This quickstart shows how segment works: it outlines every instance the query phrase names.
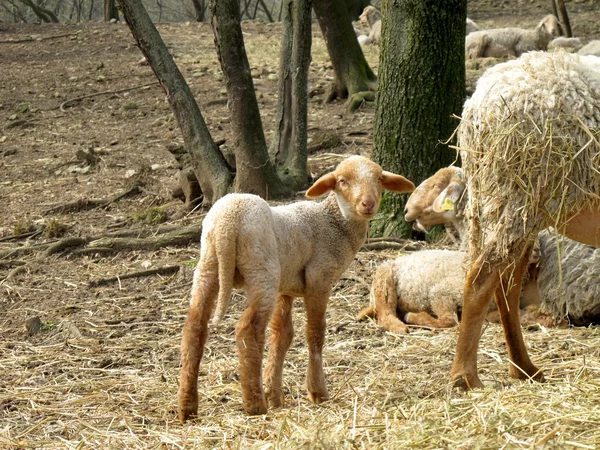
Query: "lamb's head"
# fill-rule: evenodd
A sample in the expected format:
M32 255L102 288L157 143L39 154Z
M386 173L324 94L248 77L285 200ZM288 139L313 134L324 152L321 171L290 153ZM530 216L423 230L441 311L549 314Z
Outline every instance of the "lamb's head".
M456 206L464 192L466 187L463 172L461 168L451 166L441 169L432 176L424 181L416 188L407 201L405 209L405 221L410 222L414 221L413 229L420 231L427 231L431 226L449 223L456 223L458 219Z
M379 11L374 7L369 5L369 6L365 7L362 13L359 18L360 22L363 26L367 26L371 27L376 21L381 20L381 15Z
M341 162L334 171L320 177L306 193L307 198L319 197L332 190L336 195L338 204L342 213L347 219L352 218L362 220L370 220L378 211L383 189L401 193L413 192L415 184L401 176L385 171L376 163L362 156L352 156Z
M549 42L554 38L563 35L563 31L561 26L557 18L553 15L547 15L539 23L536 28L540 37L540 42L541 50L546 50Z

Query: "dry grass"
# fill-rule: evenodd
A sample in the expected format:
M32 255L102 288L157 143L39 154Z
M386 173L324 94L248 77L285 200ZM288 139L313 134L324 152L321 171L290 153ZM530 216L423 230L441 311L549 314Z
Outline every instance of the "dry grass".
M331 401L319 406L309 403L303 385L308 355L303 334L304 313L300 301L293 310L297 335L285 363L286 406L265 416L247 417L242 412L233 329L244 305L241 296L236 297L226 318L211 334L201 367L199 420L180 426L175 415L180 335L186 308L191 266L176 278L128 283L98 291L76 307L62 304L63 309L76 308L72 321L46 322L42 333L29 338L16 324L3 323L4 336L0 349L0 448L129 448L500 448L530 448L547 441L548 448L594 448L600 441L600 329L530 330L525 335L533 361L543 367L548 380L545 384L512 381L507 375L508 364L500 326L488 325L480 345L480 374L487 388L466 395L452 390L448 376L456 339L456 329L437 332L415 329L408 337L385 333L374 322L357 323L352 318L367 302L373 262L393 253L360 253L357 261L337 286L328 313L328 334L324 351L326 375ZM9 315L35 313L31 305L14 298ZM62 263L66 275L78 260ZM154 292L154 299L143 299L145 290ZM190 250L182 250L181 259L188 257ZM118 317L109 313L120 310Z

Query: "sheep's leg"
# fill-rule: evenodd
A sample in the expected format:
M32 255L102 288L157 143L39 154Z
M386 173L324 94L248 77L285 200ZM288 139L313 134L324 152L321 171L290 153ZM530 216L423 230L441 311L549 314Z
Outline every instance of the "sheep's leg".
M394 273L390 264L380 266L374 277L372 287L372 294L375 306L376 315L378 324L390 332L399 334L408 333L408 327L397 317L396 313L398 302Z
M439 315L439 318L436 318L426 312L418 312L416 313L410 312L405 315L405 322L409 324L434 328L450 328L456 326L456 321L452 313L447 312Z
M511 271L509 267L503 275L501 285L496 288L495 293L495 298L504 332L509 357L512 363L509 369L509 375L516 378L525 379L532 378L540 381L543 380L543 374L533 364L530 359L523 339L519 317L519 305L523 276L529 263L530 248L517 261L516 267Z
M483 386L477 374L477 352L483 323L486 316L491 298L500 281L499 277L498 266L489 266L482 254L472 265L468 271L465 282L464 297L462 319L459 325L459 334L454 362L451 373L455 386L467 390Z
M268 360L264 371L265 391L269 406L275 408L283 407L282 373L285 356L292 342L294 334L291 311L292 313L293 298L281 295L278 299L270 325L271 333L270 338Z
M265 339L265 332L276 301L276 293L260 289L248 289L248 305L239 322L236 329L236 342L239 356L240 378L242 389L244 409L250 415L267 414L267 405L263 390L261 373Z
M319 404L329 399L329 395L326 388L325 379L322 364L322 350L324 345L326 324L325 314L329 296L329 292L321 295L309 294L305 295L305 305L307 317L306 324L306 332L309 354L307 377L306 383L309 399L314 403Z
M203 273L198 268L194 274L194 286L192 290L192 296L187 318L183 331L181 350L181 370L178 397L178 412L179 418L182 423L189 418L197 414L198 404L198 372L208 334L208 323L218 291L218 280L216 274Z

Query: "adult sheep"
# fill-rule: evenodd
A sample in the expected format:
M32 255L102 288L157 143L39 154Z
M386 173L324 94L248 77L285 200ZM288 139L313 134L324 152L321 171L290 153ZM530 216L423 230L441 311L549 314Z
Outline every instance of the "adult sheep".
M519 292L534 241L542 229L553 226L562 234L589 245L600 246L600 78L600 58L560 52L533 52L522 55L519 59L500 64L488 70L479 81L475 93L465 104L456 136L466 174L470 184L467 211L470 238L469 249L471 264L466 276L462 318L452 372L455 385L467 389L483 386L477 375L477 351L482 326L491 296L495 296L503 327L511 365L508 373L515 378L542 380L544 376L530 360L522 336L518 314Z

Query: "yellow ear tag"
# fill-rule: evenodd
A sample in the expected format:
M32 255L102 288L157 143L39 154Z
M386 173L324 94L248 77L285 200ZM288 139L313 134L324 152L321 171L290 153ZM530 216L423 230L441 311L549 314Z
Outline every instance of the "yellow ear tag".
M454 210L455 208L454 204L450 198L446 198L441 206L441 209L445 211L447 211Z

